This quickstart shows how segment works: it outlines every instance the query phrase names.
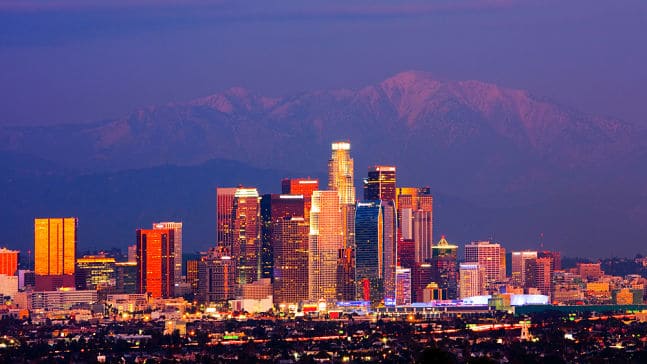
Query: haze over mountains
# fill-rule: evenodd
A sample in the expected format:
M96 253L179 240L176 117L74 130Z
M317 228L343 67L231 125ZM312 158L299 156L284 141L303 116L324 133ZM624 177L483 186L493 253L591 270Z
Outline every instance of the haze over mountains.
M331 140L350 139L359 195L368 164L396 164L400 185L429 185L436 196L436 234L447 234L450 240L457 243L493 237L510 249L537 248L539 234L543 231L545 248L559 249L568 255L634 255L647 238L647 151L644 130L620 120L578 112L524 92L475 81L442 81L425 72L408 71L359 90L314 91L278 98L265 97L239 87L188 102L142 108L122 118L80 125L0 128L0 162L3 203L1 227L9 245L25 249L31 245L33 216L40 215L79 215L80 247L124 246L132 241L136 226L148 226L150 221L175 218L185 220L187 249L202 248L215 238L215 187L241 183L258 185L263 193L279 192L280 177L318 176L325 187L325 173Z

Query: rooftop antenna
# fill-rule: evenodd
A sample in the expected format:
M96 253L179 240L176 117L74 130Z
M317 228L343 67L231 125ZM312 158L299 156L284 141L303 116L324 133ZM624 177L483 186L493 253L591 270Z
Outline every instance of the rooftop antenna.
M542 231L539 236L540 249L543 250L544 248L544 241L543 243L544 234Z

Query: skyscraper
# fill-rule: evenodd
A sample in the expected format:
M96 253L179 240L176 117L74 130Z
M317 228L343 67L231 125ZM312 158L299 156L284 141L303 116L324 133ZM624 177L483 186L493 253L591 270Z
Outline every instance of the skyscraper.
M230 254L236 263L236 283L240 285L253 282L261 278L261 258L262 254L261 247L261 236L260 201L258 192L256 188L237 188L234 195L232 211L232 229L233 241Z
M528 260L537 258L537 251L517 251L511 253L511 280L514 285L518 287L525 287L526 283L526 272L525 265Z
M398 268L396 272L396 293L395 297L396 301L396 305L408 305L412 303L411 274L411 269L407 268Z
M350 142L337 141L332 143L332 153L331 158L328 163L328 188L329 190L338 192L341 215L341 221L340 232L342 237L341 246L337 254L338 263L337 284L336 283L338 299L343 300L349 300L355 297L354 267L355 229L354 225L355 219L355 209L354 162L350 155Z
M138 229L136 233L137 249L137 264L138 268L137 285L139 293L150 293L153 298L168 298L173 296L174 280L174 230L170 229Z
M261 228L262 252L261 256L262 264L262 278L272 278L273 266L274 259L273 256L273 244L274 244L272 231L274 227L274 223L288 217L303 217L305 212L304 195L274 194L267 194L262 196L260 203L261 211L261 219L262 223Z
M235 279L235 261L227 253L225 247L217 247L209 250L207 254L201 258L198 264L198 297L201 302L206 303L222 303L235 297L236 288Z
M114 290L116 286L116 281L115 258L99 255L101 256L86 256L78 258L76 263L77 289L84 289L108 291Z
M384 300L385 304L394 304L396 289L397 239L395 208L395 201L372 201L357 204L355 224L356 247L355 256L355 281L357 285L359 298L371 301L376 304Z
M433 198L429 187L400 187L396 189L399 230L401 238L405 240L413 240L415 247L415 261L418 263L424 263L429 261L432 257L433 235Z
M234 198L237 188L220 188L216 188L217 200L216 214L217 218L217 244L226 247L230 250L233 243L233 226L232 213Z
M175 238L174 247L174 274L175 284L178 284L182 282L183 269L182 262L182 234L183 222L160 222L158 223L153 223L153 229L172 229L174 232L174 240Z
M37 218L34 223L35 235L35 264L36 286L36 290L53 290L59 287L73 287L74 283L77 231L77 226L78 222L77 218Z
M454 299L458 298L458 267L457 256L458 246L454 245L448 243L444 236L443 236L436 246L432 246L432 257L431 261L432 271L432 280L437 283L439 288L440 289L445 291L447 299Z
M460 278L459 287L459 295L461 299L463 298L481 295L485 292L486 271L478 262L466 262L464 263L460 263L459 268L459 274Z
M540 258L534 258L526 260L524 267L525 271L525 288L537 288L541 294L549 296L551 295L552 269L552 258L548 257L544 257Z
M465 246L465 262L477 262L485 271L485 287L489 289L494 288L495 283L504 281L505 277L505 264L502 258L505 254L505 250L498 243L494 243L487 241L480 241L476 242L473 242Z
M138 292L137 282L138 280L138 267L137 262L132 262L119 262L115 263L116 277L116 289L115 293L134 294Z
M297 195L303 195L304 201L304 217L306 221L309 221L309 216L311 205L311 199L313 191L319 190L319 183L318 179L306 178L287 178L282 180L282 194Z
M0 251L0 273L8 276L12 276L16 275L18 267L19 255L19 251L9 250L3 247Z
M364 201L375 201L379 200L392 201L396 201L396 167L392 166L369 166L367 178L364 181Z
M339 195L339 204L344 205L354 205L356 200L355 198L354 175L354 162L350 155L350 143L342 141L332 142L332 156L328 163L328 190L337 191Z
M296 304L308 300L308 262L309 226L303 217L284 217L274 222L273 233L274 266L273 297L274 303L278 305L283 304Z
M378 304L383 298L383 254L382 217L382 213L379 202L372 201L357 204L355 223L355 236L356 240L355 257L355 281L357 285L357 294L359 299L370 301L374 304Z
M191 287L193 293L196 294L198 293L199 281L199 264L200 260L195 259L187 260L186 267L187 267L186 274L186 281Z
M312 196L312 203L310 219L308 277L309 299L315 301L320 299L335 300L337 296L337 267L339 251L342 247L342 218L339 205L340 199L337 191L315 191Z

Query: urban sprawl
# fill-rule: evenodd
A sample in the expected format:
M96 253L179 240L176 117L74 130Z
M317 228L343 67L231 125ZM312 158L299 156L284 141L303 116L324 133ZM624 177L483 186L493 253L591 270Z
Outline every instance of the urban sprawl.
M124 256L113 250L77 257L77 217L34 219L34 250L28 252L28 264L19 264L19 251L0 248L0 293L4 299L0 312L0 359L4 362L279 362L283 363L400 362L646 362L647 308L644 304L647 260L640 256L603 262L578 261L563 267L560 252L541 249L508 252L500 243L489 240L466 243L459 261L459 246L449 243L444 236L434 241L433 220L433 197L429 187L401 187L396 184L396 166L372 165L363 181L363 198L358 203L350 142L333 142L326 189L314 178L287 178L281 181L281 194L260 194L256 187L216 187L217 241L211 249L199 255L182 255L182 222L153 222L150 228L136 230L136 241Z

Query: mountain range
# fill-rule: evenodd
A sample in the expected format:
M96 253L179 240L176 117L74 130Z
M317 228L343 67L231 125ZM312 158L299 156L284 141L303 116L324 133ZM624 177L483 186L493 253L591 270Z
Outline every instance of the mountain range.
M426 72L407 71L365 88L305 92L285 97L267 97L239 87L195 100L141 108L121 118L90 123L49 126L17 126L0 128L0 170L4 170L4 214L0 227L8 233L0 239L16 245L27 245L31 238L30 220L35 216L54 213L81 217L80 236L98 246L122 245L132 240L134 225L167 218L183 219L187 225L185 242L208 242L214 239L215 186L242 184L261 186L263 192L279 192L279 178L291 176L324 176L332 140L351 140L359 197L361 193L361 180L370 164L397 165L400 185L429 185L436 196L435 224L437 233L444 233L455 242L493 238L514 249L539 247L539 235L543 232L545 248L559 249L570 255L628 255L640 252L647 235L647 154L645 129L618 119L580 112L521 90L510 89L483 82L442 80ZM85 232L83 220L92 221Z

